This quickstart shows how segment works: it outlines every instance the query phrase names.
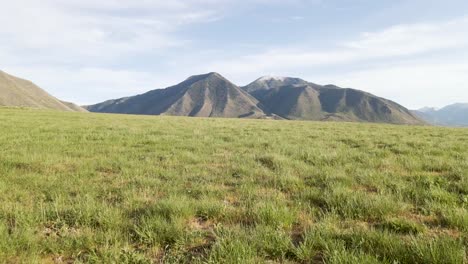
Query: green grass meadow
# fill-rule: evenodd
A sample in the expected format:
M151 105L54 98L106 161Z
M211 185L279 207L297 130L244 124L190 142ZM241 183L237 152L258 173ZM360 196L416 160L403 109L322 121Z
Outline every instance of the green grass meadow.
M1 108L0 113L0 263L467 263L468 227L468 129L388 125L378 124L198 118L68 113L40 110Z

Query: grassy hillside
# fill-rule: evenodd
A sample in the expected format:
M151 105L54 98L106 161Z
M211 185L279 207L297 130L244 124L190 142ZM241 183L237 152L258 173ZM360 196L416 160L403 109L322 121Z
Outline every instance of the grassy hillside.
M170 117L127 116L0 108L0 262L15 263L93 262L98 263L206 263L393 263L465 263L468 237L468 129L458 129L367 124Z
M85 109L72 103L60 101L30 81L15 77L0 70L0 107L25 107L45 109L50 109L66 111L88 112Z

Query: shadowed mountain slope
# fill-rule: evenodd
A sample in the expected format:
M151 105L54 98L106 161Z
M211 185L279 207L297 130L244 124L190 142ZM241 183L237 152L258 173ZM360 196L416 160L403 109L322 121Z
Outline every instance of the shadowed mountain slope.
M365 92L353 89L346 89L331 85L321 86L295 78L263 77L248 85L242 88L249 92L260 101L266 113L271 114L275 114L288 119L321 120L350 121L377 122L383 123L406 124L423 124L424 122L402 106L389 100L381 98Z
M265 112L271 114L275 114L284 118L291 119L318 120L322 119L321 110L321 105L318 91L306 85L300 86L289 85L269 89L267 90L255 90L253 93L261 103Z
M0 71L0 106L19 107L27 107L59 110L66 111L75 111L86 112L86 110L72 103L63 102L52 96L28 80L21 79Z
M320 95L320 101L322 104L322 109L329 118L343 118L355 121L381 122L385 123L406 124L424 124L425 122L411 113L408 109L392 101L358 90L346 88L346 89L331 85L327 85L319 89Z
M111 100L98 104L86 107L93 112L159 115L191 116L204 117L238 117L259 118L265 116L264 112L258 107L259 101L217 73L210 73L208 74L193 76L178 85L164 89L154 90L144 94L115 100Z

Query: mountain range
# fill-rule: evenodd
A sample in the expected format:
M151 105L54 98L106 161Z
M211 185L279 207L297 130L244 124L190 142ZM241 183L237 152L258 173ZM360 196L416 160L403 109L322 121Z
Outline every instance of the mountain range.
M79 106L73 103L62 101L54 97L30 81L13 76L0 70L0 106L41 108L65 111L115 113L129 114L210 117L280 119L298 120L374 122L381 123L406 124L428 124L448 126L468 126L468 103L458 103L439 109L428 107L411 111L392 101L356 89L342 88L332 85L320 85L297 78L268 76L260 78L245 86L241 87L236 85L217 73L211 73L193 76L178 84L164 89L156 89L143 94L117 99L110 100L90 106Z
M0 106L23 107L27 107L59 110L64 111L87 112L84 108L69 102L62 101L52 96L31 82L30 81L15 77L0 70Z
M370 122L401 124L425 124L422 120L404 107L392 101L361 91L353 89L346 89L331 85L321 86L298 78L278 77L262 77L244 87L239 87L216 72L191 77L179 84L163 89L156 89L140 95L106 101L101 103L84 107L89 111L95 112L132 114L168 115L207 117L264 118L299 120L324 120Z
M468 126L468 103L455 103L439 109L428 107L423 108L418 110L414 110L413 113L423 119L430 124L446 126Z

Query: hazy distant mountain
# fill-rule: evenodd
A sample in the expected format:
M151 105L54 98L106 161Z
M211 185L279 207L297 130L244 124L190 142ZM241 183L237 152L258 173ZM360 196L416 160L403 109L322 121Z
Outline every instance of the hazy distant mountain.
M265 116L264 112L258 107L259 101L217 73L210 73L208 74L193 76L178 85L163 89L154 90L144 94L105 102L87 107L87 109L93 112L119 113L134 114L163 115L189 116L206 117L237 117L260 118Z
M27 107L51 109L66 111L75 111L86 112L86 110L72 103L63 102L55 98L31 82L23 79L21 79L0 71L0 106L23 107Z
M445 107L440 109L426 107L418 110L412 111L417 115L429 123L437 125L456 126L468 126L468 103L457 103Z
M423 124L424 122L414 115L407 109L400 105L389 100L384 99L365 92L353 89L345 89L332 85L322 86L304 81L296 78L267 77L263 77L242 88L248 91L261 102L265 112L269 114L275 114L288 119L321 120L352 121L379 122L401 124Z

